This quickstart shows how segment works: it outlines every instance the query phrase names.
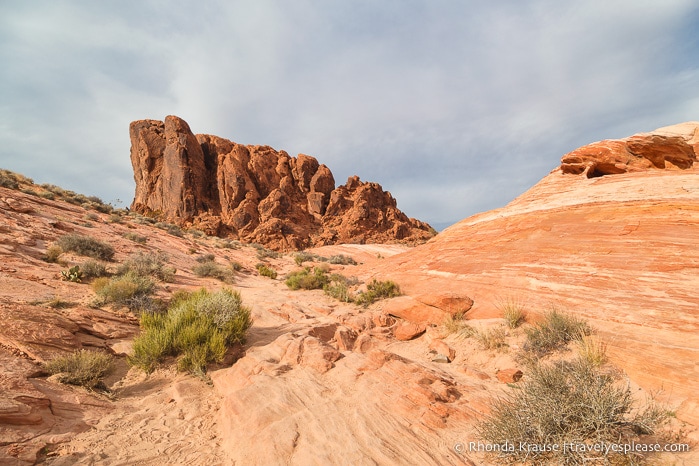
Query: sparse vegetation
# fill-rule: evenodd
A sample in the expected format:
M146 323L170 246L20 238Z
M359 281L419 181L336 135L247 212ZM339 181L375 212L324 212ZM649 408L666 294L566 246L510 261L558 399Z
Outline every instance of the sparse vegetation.
M155 227L166 231L173 236L182 237L184 236L184 233L180 227L176 225L170 223L162 222L155 223Z
M339 274L331 274L329 277L329 281L323 288L324 292L328 295L342 302L350 303L354 302L354 297L349 288L350 285L357 283L355 279L348 278Z
M285 282L288 287L293 290L304 289L308 290L319 289L323 289L330 281L326 271L319 267L314 268L312 272L310 267L305 267L304 269L290 273L287 277Z
M176 271L175 268L167 265L168 256L162 253L144 253L140 252L130 256L125 262L121 264L117 270L117 275L124 275L130 273L143 277L154 277L164 282L173 282Z
M585 335L589 335L591 332L589 325L584 321L571 315L565 314L554 309L545 314L543 321L539 322L532 328L526 329L527 339L523 346L524 351L532 353L538 357L540 357L557 349L561 348L571 341L579 340Z
M461 337L468 338L475 334L476 330L467 323L464 319L465 312L461 311L453 315L449 314L445 319L443 324L446 331L451 334L455 334Z
M259 244L254 243L250 245L258 251L256 253L258 260L265 260L270 258L275 259L280 257L280 253L269 249Z
M642 459L637 453L607 452L590 449L583 450L579 445L615 444L630 443L638 439L640 435L654 433L667 417L667 412L652 403L642 409L636 409L628 386L620 385L609 375L604 374L583 358L570 362L561 361L533 366L520 386L495 401L490 414L478 427L480 437L487 443L502 446L508 444L513 448L503 448L494 454L500 461L542 465L601 464L638 464ZM543 449L544 445L559 445L559 450ZM520 445L538 446L538 449L519 449ZM579 449L563 448L574 444Z
M111 371L113 364L113 358L108 354L96 351L89 351L84 349L65 356L60 356L50 361L45 364L45 370L51 374L59 374L58 381L62 383L83 386L91 389L98 388L102 383L102 379Z
M196 258L195 260L200 263L209 262L213 262L215 259L215 255L210 253L208 254L202 255Z
M74 234L68 234L58 239L57 244L64 252L73 252L79 255L90 257L96 259L108 261L112 260L115 252L112 246L108 244L91 237Z
M231 269L235 272L241 271L243 269L243 265L239 262L235 261L232 261L230 264Z
M495 349L499 349L507 346L506 339L506 332L501 326L487 330L476 330L473 335L483 348L487 350Z
M128 271L123 275L116 276L111 278L98 278L93 282L92 287L98 297L97 304L105 304L109 303L119 306L124 306L132 311L152 309L153 304L151 296L155 290L155 284L151 278L139 275L132 271Z
M579 356L590 365L594 367L599 367L605 364L607 360L607 353L606 355L607 346L599 337L598 335L592 334L582 334L577 342Z
M133 342L133 354L129 359L130 363L150 372L168 356L177 356L177 369L204 375L208 363L222 360L230 344L244 342L246 333L252 323L250 309L242 304L242 300L238 292L226 289L212 293L203 289L194 293L182 293L174 300L165 314L156 314L144 313L141 317L142 332Z
M256 268L258 272L261 276L263 276L267 277L271 279L276 279L277 277L277 271L267 265L262 263L260 263L256 265Z
M194 266L192 270L194 274L198 277L202 278L207 277L215 278L222 281L226 281L232 279L230 272L228 271L222 266L216 263L212 260L206 260L201 262Z
M125 238L140 244L144 244L147 242L148 238L146 237L133 232L128 232L124 234Z
M106 264L103 262L90 259L83 263L81 267L83 278L88 279L92 279L97 278L109 276L109 272L107 270Z
M518 327L526 321L526 311L523 304L515 298L508 298L497 304L498 309L502 312L504 321L508 327L513 329Z
M19 183L17 178L17 174L16 174L8 170L1 169L0 172L0 187L3 187L11 189L15 189L15 190L19 188Z
M76 265L66 270L61 271L61 280L79 283L82 281L83 274L80 270L80 267Z
M63 253L63 249L57 244L53 244L47 248L46 254L44 258L45 261L51 263L58 263L60 255Z
M396 283L390 280L382 281L377 281L376 279L372 279L372 281L367 284L367 291L362 293L358 293L355 298L355 302L365 307L373 303L378 300L395 297L400 295L400 288Z
M339 265L356 265L357 263L352 257L340 254L341 255L334 255L327 259L327 260L330 264Z

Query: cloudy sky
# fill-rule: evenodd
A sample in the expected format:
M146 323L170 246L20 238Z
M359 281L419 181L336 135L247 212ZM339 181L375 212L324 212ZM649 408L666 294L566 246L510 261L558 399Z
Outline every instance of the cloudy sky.
M0 167L111 202L131 203L134 187L129 151L128 124L133 120L178 115L187 121L194 132L214 134L244 144L268 144L279 150L313 155L332 169L339 185L354 173L393 192L402 211L440 227L473 214L505 205L556 167L562 154L585 144L699 118L699 6L696 0L613 0L565 2L557 0L401 0L189 1L123 0L116 2L3 0L0 6Z

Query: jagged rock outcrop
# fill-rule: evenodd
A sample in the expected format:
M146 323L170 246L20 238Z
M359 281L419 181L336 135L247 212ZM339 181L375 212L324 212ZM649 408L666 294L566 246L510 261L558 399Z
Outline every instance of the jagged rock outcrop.
M350 177L345 185L336 188L332 171L313 157L302 154L295 157L267 146L246 146L212 135L194 135L185 121L175 116L167 116L165 121L141 120L130 124L131 156L136 187L132 210L143 213L156 214L181 225L197 227L212 235L233 236L247 242L259 243L278 250L296 249L338 243L421 242L430 238L434 232L428 224L409 218L397 208L395 199L378 184L363 182L357 177Z
M660 169L672 168L685 169L691 168L696 160L695 150L699 147L699 134L696 126L692 127L691 123L676 126L671 128L662 128L652 133L639 134L620 140L604 140L581 147L563 156L561 162L561 172L569 174L584 174L589 178L607 175L648 170L653 168Z

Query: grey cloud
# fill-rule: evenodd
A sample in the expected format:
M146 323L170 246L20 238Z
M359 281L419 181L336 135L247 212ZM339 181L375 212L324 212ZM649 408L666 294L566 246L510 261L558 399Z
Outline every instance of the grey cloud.
M187 120L194 131L215 134L248 144L268 144L291 153L313 154L333 170L339 183L352 174L383 184L409 215L433 222L456 221L478 211L498 207L520 194L555 167L563 153L598 139L621 136L699 117L696 23L699 9L690 1L644 2L629 1L567 2L329 2L309 1L208 2L201 6L193 2L37 2L0 5L0 60L10 65L0 70L0 85L4 93L0 109L0 165L30 176L108 199L130 201L134 190L129 159L128 123L132 120L176 114Z

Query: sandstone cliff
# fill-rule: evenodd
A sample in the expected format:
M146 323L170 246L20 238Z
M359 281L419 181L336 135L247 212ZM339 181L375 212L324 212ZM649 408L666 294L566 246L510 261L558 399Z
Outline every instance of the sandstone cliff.
M699 426L699 399L694 388L699 377L698 357L699 351L699 277L696 270L699 263L699 168L695 160L699 146L699 121L665 128L621 140L593 143L563 156L562 165L504 208L475 215L448 228L431 241L374 267L374 273L391 275L408 295L418 296L439 290L456 289L472 298L474 303L466 315L474 321L502 316L497 304L510 298L519 301L534 315L553 307L574 313L590 321L608 343L613 360L646 389L660 393L661 401L677 408L678 416ZM443 306L441 315L435 315L435 308L404 297L406 302L390 304L401 308L390 311L416 321L431 320L437 324L451 307Z
M397 208L395 199L378 184L363 182L357 177L350 177L346 184L336 188L332 171L313 157L302 154L294 157L266 146L248 146L210 135L194 135L185 121L175 116L167 116L165 121L141 120L130 124L131 153L136 189L132 209L141 213L157 214L172 222L201 229L212 235L236 237L246 242L260 243L277 250L302 249L306 247L342 243L422 242L433 236L432 229L428 224L409 218Z

